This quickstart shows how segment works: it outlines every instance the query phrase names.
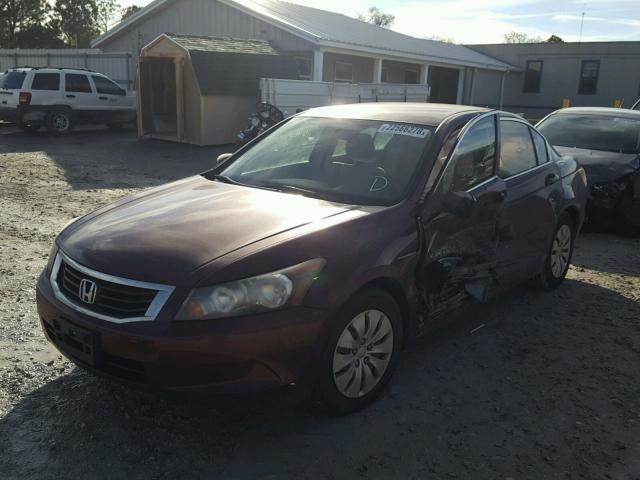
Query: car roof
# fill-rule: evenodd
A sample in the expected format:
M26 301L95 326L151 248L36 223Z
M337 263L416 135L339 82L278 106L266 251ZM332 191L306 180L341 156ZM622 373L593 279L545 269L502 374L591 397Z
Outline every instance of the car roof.
M87 74L87 73L103 75L88 69L77 68L51 67L32 67L26 66L24 67L15 67L7 69L7 71L0 73L17 72L25 72L36 71L46 73L57 73L62 72Z
M420 124L424 125L437 126L450 116L463 113L484 113L492 111L491 109L472 106L447 104L421 103L380 102L376 103L367 103L340 105L314 108L302 112L298 116L307 117L340 118L387 121Z
M553 113L554 115L559 114L571 114L594 115L601 115L615 117L622 117L640 119L640 111L619 108L603 107L572 107L559 110Z

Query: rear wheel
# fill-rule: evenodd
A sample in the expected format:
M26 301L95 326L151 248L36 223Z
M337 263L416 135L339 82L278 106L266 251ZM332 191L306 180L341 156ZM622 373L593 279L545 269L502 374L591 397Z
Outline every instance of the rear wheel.
M623 235L634 236L640 236L640 201L634 200L632 188L627 188L616 210L616 228L619 233Z
M319 394L320 400L332 411L343 414L359 409L375 398L391 378L403 333L400 310L392 297L384 291L376 290L369 290L357 294L346 304L331 331L321 367Z
M71 112L67 110L54 110L48 114L46 124L47 130L51 133L57 135L62 135L67 134L71 131L72 127Z
M573 252L576 230L575 223L570 215L565 213L559 219L550 248L544 262L542 271L536 278L534 283L539 287L546 289L552 289L558 286L564 281L571 262Z

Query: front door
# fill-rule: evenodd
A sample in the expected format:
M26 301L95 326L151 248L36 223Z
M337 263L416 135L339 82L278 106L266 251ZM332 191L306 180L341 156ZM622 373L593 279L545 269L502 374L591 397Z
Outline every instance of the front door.
M90 120L95 116L94 107L94 102L95 96L88 78L87 74L71 73L65 73L64 78L64 98L65 104L69 105L72 109L76 118L81 122Z
M453 151L445 165L441 176L427 199L422 217L424 237L424 262L419 273L430 316L435 320L448 310L461 304L471 296L484 301L495 278L495 262L497 242L497 224L502 208L506 190L504 181L496 176L496 114L490 114L481 117L463 131Z
M500 163L498 174L505 181L507 188L505 203L498 227L498 237L499 243L497 263L501 282L507 285L531 278L538 273L548 251L556 223L556 208L562 200L562 191L559 168L555 162L549 162L546 142L540 134L523 121L511 118L502 118L500 122Z

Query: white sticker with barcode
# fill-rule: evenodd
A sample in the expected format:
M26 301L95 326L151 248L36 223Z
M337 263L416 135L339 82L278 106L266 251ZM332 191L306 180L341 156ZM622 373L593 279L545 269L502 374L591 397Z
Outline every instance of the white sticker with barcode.
M393 134L409 136L419 138L426 138L429 133L428 129L413 125L405 124L383 124L378 128L378 133L389 133Z

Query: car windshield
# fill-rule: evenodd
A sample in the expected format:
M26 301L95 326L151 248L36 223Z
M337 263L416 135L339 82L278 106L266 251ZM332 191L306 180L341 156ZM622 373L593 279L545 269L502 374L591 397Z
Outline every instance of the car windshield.
M432 127L401 123L364 120L302 117L292 119L249 149L216 176L206 177L251 186L301 194L338 202L367 205L392 205L403 198L433 131Z
M557 114L549 117L538 126L538 130L555 146L573 147L594 150L623 153L638 153L640 138L640 120L629 118L611 116L572 114Z
M22 88L23 83L26 76L26 72L22 71L12 71L0 77L0 89L11 90L16 90Z

